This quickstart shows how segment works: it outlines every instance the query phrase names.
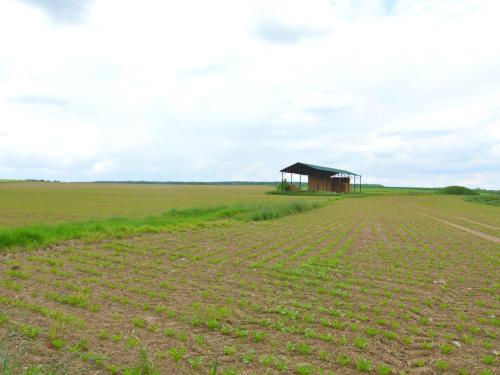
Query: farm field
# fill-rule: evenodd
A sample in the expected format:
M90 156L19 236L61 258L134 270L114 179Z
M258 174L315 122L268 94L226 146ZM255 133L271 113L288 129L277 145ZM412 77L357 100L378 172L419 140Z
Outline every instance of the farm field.
M94 183L52 183L30 182L15 182L13 183L0 183L0 227L9 227L40 223L56 223L106 218L114 216L140 217L152 214L158 214L170 209L179 208L205 207L219 205L231 205L243 203L247 204L288 200L296 200L298 197L289 197L266 195L265 192L274 189L270 186L193 185L114 184ZM303 197L300 199L312 199L315 197Z
M351 374L362 373L385 374L498 374L499 318L500 207L464 202L462 197L429 195L385 195L335 201L326 207L266 221L243 222L156 233L127 238L96 241L69 241L48 248L0 255L0 365L10 373L44 373L71 374L94 373L153 374L153 368L160 374ZM251 187L247 196L229 193L227 199L272 199L294 198L259 194ZM123 214L143 215L159 204L152 199L140 209L127 207ZM38 217L51 217L54 222L65 219L55 213L35 211ZM180 202L187 206L197 200L218 200L195 195ZM11 211L9 224L18 213L23 217L17 224L32 222L19 211ZM115 214L118 204L107 212Z

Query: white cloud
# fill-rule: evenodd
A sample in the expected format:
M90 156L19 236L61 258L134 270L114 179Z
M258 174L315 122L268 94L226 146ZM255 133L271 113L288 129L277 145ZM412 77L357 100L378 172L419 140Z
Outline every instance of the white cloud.
M125 0L90 1L72 0L60 8L57 1L5 0L0 3L0 171L4 177L78 179L152 179L156 180L277 179L280 167L299 160L351 169L389 184L423 183L432 178L445 184L463 181L486 186L498 186L499 165L494 160L499 154L500 49L496 48L500 25L497 21L500 5L497 0L393 0L331 1L235 0L167 2L156 0L141 3Z
M99 161L93 164L93 171L99 174L104 174L102 173L108 172L113 169L117 166L115 161L113 160L108 159L106 160Z

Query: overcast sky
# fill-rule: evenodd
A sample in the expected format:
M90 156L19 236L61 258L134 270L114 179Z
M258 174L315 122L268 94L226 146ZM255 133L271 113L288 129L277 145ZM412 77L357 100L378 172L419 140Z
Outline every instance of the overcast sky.
M0 0L0 178L34 178L72 181L101 180L279 180L279 169L298 161L351 170L363 174L365 182L410 186L437 186L461 184L473 187L500 188L500 0L320 0L296 1L248 0L177 1L149 0Z

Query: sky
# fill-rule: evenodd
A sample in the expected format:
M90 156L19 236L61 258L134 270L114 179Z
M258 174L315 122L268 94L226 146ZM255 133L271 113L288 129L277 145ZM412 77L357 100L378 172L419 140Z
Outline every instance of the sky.
M363 175L363 182L399 186L444 186L453 184L500 189L500 1L496 0L214 0L210 1L118 0L0 0L0 177L80 181L106 180L215 181L232 180L275 181L281 178L279 170L298 161L349 170Z

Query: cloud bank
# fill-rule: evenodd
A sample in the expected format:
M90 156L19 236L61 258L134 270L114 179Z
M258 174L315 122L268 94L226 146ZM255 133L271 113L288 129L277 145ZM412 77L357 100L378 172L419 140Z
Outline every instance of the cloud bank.
M500 189L500 49L496 47L500 28L496 15L500 13L500 3L495 0L442 0L270 1L230 0L167 2L162 1L4 0L0 7L0 178L39 178L69 180L123 179L172 180L278 180L280 168L298 161L332 166L362 173L366 182L426 186L461 184Z

